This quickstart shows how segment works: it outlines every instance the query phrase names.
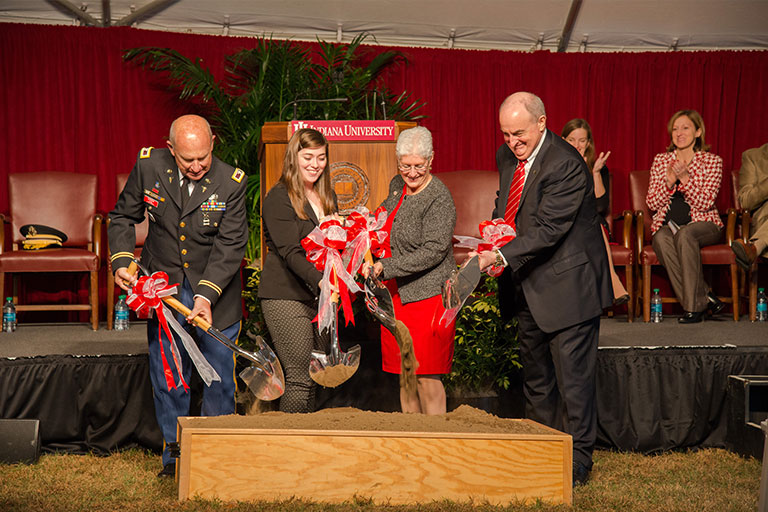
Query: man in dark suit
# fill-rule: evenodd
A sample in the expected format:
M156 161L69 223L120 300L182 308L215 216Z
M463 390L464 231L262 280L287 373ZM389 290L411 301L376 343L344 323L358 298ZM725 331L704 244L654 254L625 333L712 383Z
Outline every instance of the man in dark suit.
M178 299L192 310L186 321L199 316L209 323L223 327L222 332L231 339L237 339L241 318L241 283L239 272L248 236L245 203L246 178L242 170L233 168L212 155L214 137L206 120L199 116L187 115L175 120L171 127L166 149L143 148L110 217L108 236L116 283L127 291L137 280L127 270L135 249L135 225L149 217L149 230L141 256L142 264L152 272L163 271L168 274L170 284L179 283ZM164 438L163 469L158 476L174 476L175 464L170 454L169 443L175 442L177 417L190 415L190 397L183 385L173 386L180 381L167 336L159 335L157 315L147 322L150 370L157 419ZM204 390L201 414L207 416L235 413L234 355L231 350L201 330L188 325L187 329L196 341L201 352L222 379ZM186 350L174 334L180 354L184 382L189 382L192 366ZM183 326L185 319L178 315Z
M527 417L547 425L565 431L573 436L573 481L575 486L587 480L592 466L592 453L596 437L595 375L600 315L604 307L611 306L612 294L607 259L596 211L593 183L584 160L574 148L546 128L546 116L543 102L532 93L520 92L509 96L500 107L499 120L505 143L498 149L496 157L501 182L492 218L504 218L515 227L517 237L498 250L480 253L481 269L493 264L505 266L499 288L502 316L518 316L521 357L525 375L524 384Z

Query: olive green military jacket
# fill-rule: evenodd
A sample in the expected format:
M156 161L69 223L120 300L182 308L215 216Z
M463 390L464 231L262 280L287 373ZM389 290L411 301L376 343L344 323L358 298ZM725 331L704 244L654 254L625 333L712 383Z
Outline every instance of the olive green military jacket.
M168 149L143 148L110 216L108 235L112 265L115 270L129 265L135 249L135 225L141 223L146 215L149 220L149 230L141 255L141 263L152 272L163 271L169 275L170 284L182 283L185 275L195 294L203 296L211 302L214 325L225 328L240 320L242 315L240 269L248 236L245 202L246 177L243 171L232 167L213 157L210 169L196 184L182 211L178 166Z

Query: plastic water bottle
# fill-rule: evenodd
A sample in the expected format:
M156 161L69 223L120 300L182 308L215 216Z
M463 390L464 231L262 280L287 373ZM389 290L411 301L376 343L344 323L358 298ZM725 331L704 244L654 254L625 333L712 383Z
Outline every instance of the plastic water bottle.
M120 295L118 301L115 306L115 311L114 330L125 330L129 329L129 309L125 300L127 295Z
M651 322L655 323L659 323L663 321L662 310L662 299L659 292L659 289L654 289L653 294L651 298Z
M768 321L768 298L765 293L764 288L759 288L757 299L756 312L756 320L762 322Z
M11 297L7 297L5 302L3 306L3 311L2 332L12 332L16 330L17 324L16 310L15 306Z

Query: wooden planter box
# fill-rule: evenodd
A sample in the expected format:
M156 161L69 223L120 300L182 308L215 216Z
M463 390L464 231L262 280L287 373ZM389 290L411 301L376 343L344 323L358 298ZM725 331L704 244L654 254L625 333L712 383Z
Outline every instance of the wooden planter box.
M505 505L512 500L532 501L537 499L570 505L572 501L572 437L528 420L509 420L536 427L542 434L305 430L239 428L238 423L247 423L248 417L232 417L226 428L212 425L211 418L188 417L178 419L178 434L181 450L177 474L180 501L195 496L211 499L250 501L256 500L273 501L295 497L318 502L340 503L355 498L369 498L380 504L402 504L425 503L442 500L487 502Z

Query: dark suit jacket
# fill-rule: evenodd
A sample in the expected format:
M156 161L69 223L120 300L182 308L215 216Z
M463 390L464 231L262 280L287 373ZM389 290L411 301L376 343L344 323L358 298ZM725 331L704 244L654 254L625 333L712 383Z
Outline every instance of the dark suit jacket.
M531 314L542 332L551 332L575 325L600 315L603 309L611 305L612 295L607 258L596 209L593 181L584 160L573 147L548 129L544 141L526 180L516 218L517 237L500 249L508 264L500 282L500 298L504 315L513 315L516 309L513 296L514 280L519 281ZM506 145L502 145L497 152L496 158L500 176L500 186L492 218L503 217L512 179L518 160Z
M152 271L164 271L169 274L170 284L181 283L186 276L194 292L211 300L214 324L225 328L239 321L242 315L240 269L248 236L245 202L246 177L242 170L232 168L214 156L210 169L197 183L182 212L178 167L169 150L145 148L140 153L114 209L109 215L110 221L108 233L113 268L128 267L135 247L135 226L144 220L146 210L149 221L149 230L141 256L142 264Z
M305 206L305 212L309 218L305 220L299 218L295 213L284 185L279 182L268 193L262 206L262 223L267 250L259 288L259 298L305 301L312 301L319 295L318 284L323 275L306 258L306 254L300 242L320 223L308 202Z

